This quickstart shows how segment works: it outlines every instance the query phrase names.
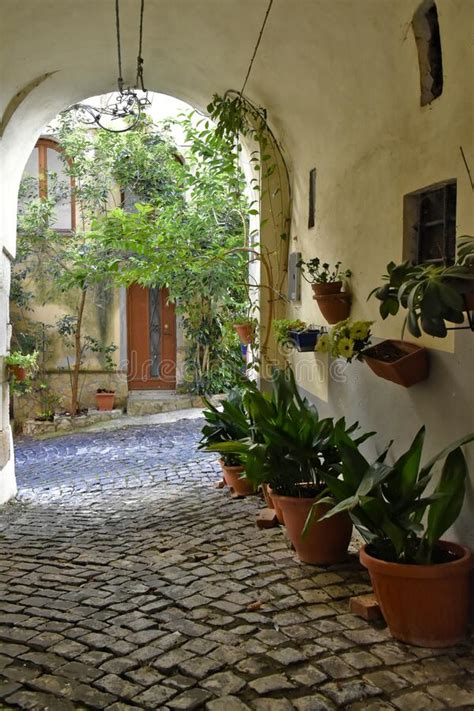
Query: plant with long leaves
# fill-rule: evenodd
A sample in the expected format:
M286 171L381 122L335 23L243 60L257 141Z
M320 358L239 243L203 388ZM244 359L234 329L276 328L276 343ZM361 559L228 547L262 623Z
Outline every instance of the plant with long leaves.
M247 477L256 487L264 483L270 484L275 493L287 496L309 497L318 495L325 490L326 474L332 471L341 460L335 440L334 422L332 418L320 418L316 407L299 394L293 371L289 368L274 371L272 392L268 396L254 388L244 393L243 402L250 425L250 436L220 446L220 451L238 454L245 463ZM340 429L350 435L358 426L357 422L348 428L342 418L337 424ZM367 434L358 438L359 444L371 435ZM218 450L217 446L208 448Z
M221 456L225 466L238 466L242 464L242 460L238 453L228 452L221 445L250 437L250 425L243 402L244 393L245 389L241 388L235 388L229 392L227 398L222 403L220 407L216 407L209 399L204 399L207 409L202 411L207 423L202 427L202 437L197 448L206 450L217 451ZM245 385L246 389L254 389L253 384L249 382Z
M421 466L425 427L418 431L409 448L391 465L385 462L391 443L374 462L369 462L361 453L358 444L351 439L340 425L336 423L335 438L342 462L335 473L330 473L324 478L331 497L321 497L318 501L330 503L336 499L337 503L323 518L328 518L342 511L347 511L359 531L370 547L371 554L386 561L403 563L430 564L438 560L439 553L438 542L447 529L456 521L463 503L467 473L467 466L461 447L474 439L474 433L468 434L444 448L428 461L425 465ZM434 465L441 460L445 460L439 481L431 493L427 493L434 476Z

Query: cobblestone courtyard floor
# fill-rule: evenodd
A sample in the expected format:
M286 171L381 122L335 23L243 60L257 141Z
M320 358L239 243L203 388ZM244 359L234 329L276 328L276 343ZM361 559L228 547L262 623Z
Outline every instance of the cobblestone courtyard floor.
M195 452L201 421L182 420L171 424L123 428L107 432L74 434L44 442L19 441L16 451L20 499L0 510L0 709L107 709L111 711L197 709L212 711L323 711L327 709L402 710L474 708L474 651L472 643L439 652L395 643L382 625L372 625L348 613L348 597L368 590L366 577L354 554L346 564L324 569L297 563L281 529L261 531L254 526L258 497L232 501L226 492L213 488L219 469L209 456Z

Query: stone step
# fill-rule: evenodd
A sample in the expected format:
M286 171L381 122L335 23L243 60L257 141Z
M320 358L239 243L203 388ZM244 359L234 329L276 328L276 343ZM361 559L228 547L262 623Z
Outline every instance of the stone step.
M131 416L148 415L155 414L177 410L203 406L202 397L189 394L178 394L173 391L131 391L128 396L127 403L127 414Z

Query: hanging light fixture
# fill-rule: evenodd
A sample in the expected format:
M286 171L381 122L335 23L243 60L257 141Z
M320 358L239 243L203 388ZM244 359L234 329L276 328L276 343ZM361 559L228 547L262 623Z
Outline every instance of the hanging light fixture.
M144 83L144 61L142 55L144 4L144 0L141 1L139 28L139 42L138 49L135 87L124 88L124 80L122 74L122 60L120 26L120 13L119 0L115 0L115 14L118 68L117 91L111 94L104 106L97 107L84 103L75 104L69 107L66 112L74 111L80 122L91 125L96 125L110 132L123 132L131 130L138 124L145 108L151 105ZM128 125L123 126L124 119Z

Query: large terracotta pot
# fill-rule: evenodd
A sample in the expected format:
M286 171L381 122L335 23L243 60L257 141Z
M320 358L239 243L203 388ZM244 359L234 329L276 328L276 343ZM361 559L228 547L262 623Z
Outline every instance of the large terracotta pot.
M98 410L103 411L110 411L113 409L115 397L115 392L102 392L100 393L96 393L96 402Z
M367 545L360 550L360 561L369 571L375 595L391 633L397 639L410 644L438 648L454 645L466 637L469 618L469 574L474 565L473 556L467 548L450 542L441 542L442 547L458 556L458 559L451 562L431 565L412 565L387 562L373 557L367 553Z
M276 498L278 498L274 495L270 485L267 485L267 492L272 504L271 508L275 509L275 513L278 521L282 526L284 523L283 512Z
M315 520L304 539L301 534L310 509L314 502L314 498L305 498L281 496L272 492L272 497L275 504L280 506L283 514L284 524L298 557L302 562L314 564L327 565L343 561L346 557L352 531L352 523L348 515L344 512L323 521ZM326 504L318 504L316 508L316 519L325 514L332 507Z
M321 295L334 294L338 293L342 291L342 281L338 281L334 282L324 283L311 284L314 293L314 297Z
M222 460L219 460L223 471L224 479L229 488L239 495L246 496L255 492L252 485L246 478L241 476L245 469L243 466L228 466L224 465Z
M351 306L351 295L346 292L339 292L339 293L314 296L317 301L319 309L326 320L329 324L335 324L348 318L350 314Z
M427 378L429 373L428 353L426 348L405 341L393 340L386 340L364 351L364 360L367 364L378 376L396 383L405 387L409 387ZM398 359L382 359L384 351L389 351L394 348L402 353Z
M253 340L253 323L245 323L243 324L234 324L234 329L237 333L239 337L240 342L244 345L249 345Z
M474 311L474 290L469 291L463 294L465 309L469 311Z

